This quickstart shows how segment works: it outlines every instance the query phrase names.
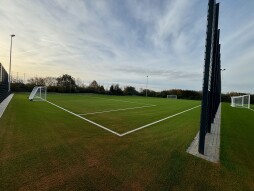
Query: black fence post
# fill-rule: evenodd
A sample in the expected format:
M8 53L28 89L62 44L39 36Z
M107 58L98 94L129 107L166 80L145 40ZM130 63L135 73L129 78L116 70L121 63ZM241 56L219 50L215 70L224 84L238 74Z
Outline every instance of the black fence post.
M220 76L220 56L219 33L218 27L219 11L219 3L216 4L216 0L209 0L208 4L207 25L206 41L205 52L203 84L203 90L201 110L200 128L199 137L199 145L198 149L199 153L204 154L205 148L205 137L207 132L211 132L211 124L214 120L215 115L217 111L219 105L219 101L217 104L217 95L221 91L220 85L221 83L219 78Z

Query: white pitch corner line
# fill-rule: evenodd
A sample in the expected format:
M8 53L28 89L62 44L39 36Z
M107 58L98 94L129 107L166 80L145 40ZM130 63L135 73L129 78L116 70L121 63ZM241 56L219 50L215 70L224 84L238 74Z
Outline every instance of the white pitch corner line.
M105 127L101 125L90 120L83 117L68 110L53 103L46 100L45 101L52 105L61 109L69 113L82 119L99 127L114 134L118 136L122 136L120 134Z
M120 134L121 137L127 135L145 128L158 123L168 119L171 118L175 117L176 116L184 113L194 109L201 106L202 105L198 105L198 106L193 107L184 111L178 113L167 117L154 122L148 124L140 127L136 129L126 132L122 134Z
M91 113L79 114L77 115L91 115L105 113L113 112L120 111L131 110L136 109L147 108L151 107L155 107L157 105L151 105L147 106L136 107L130 108L126 108L120 109L110 110L95 112Z
M122 134L120 134L103 126L88 119L81 116L66 109L53 103L49 101L45 100L48 103L69 113L82 119L103 129L112 133L120 137L122 137L128 134L130 134L134 132L138 131L145 128L158 123L168 119L184 113L194 109L201 106L201 105L196 106L186 110L173 115L167 117L154 122L148 124L135 129L124 133Z

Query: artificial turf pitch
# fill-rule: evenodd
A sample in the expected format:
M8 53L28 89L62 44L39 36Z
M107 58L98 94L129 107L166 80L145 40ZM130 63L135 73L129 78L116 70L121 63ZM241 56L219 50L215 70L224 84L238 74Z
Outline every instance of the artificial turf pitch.
M29 102L26 94L16 94L0 120L0 190L254 190L254 111L229 107L229 103L223 103L222 110L221 142L220 163L214 164L195 157L185 152L199 129L200 111L199 107L143 129L120 137L77 117L46 102ZM120 96L84 95L79 94L49 94L47 100L77 114L86 114L84 117L119 133L123 133L175 114L201 104L197 101L179 100L168 99ZM87 113L104 112L97 114L89 114ZM110 110L119 110L117 111L105 112ZM143 107L151 105L156 105L151 107Z

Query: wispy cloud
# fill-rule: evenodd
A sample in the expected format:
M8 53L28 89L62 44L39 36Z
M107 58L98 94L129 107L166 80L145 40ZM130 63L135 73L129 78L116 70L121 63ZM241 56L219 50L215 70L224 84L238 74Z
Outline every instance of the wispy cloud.
M144 87L146 74L150 76L150 87L156 89L182 88L200 90L202 85L203 62L204 54L207 2L200 0L164 0L156 1L146 0L142 1L130 0L99 0L95 1L83 0L70 1L66 0L40 1L25 0L2 0L0 8L0 23L1 27L0 36L0 61L8 68L9 58L10 34L17 34L13 41L13 70L22 73L30 73L45 76L49 75L56 76L67 73L80 78L86 82L96 79L101 83L108 84L117 82L123 85L132 84L138 87ZM254 50L253 45L254 13L252 13L254 6L253 1L239 1L221 0L221 12L220 21L222 49L222 65L227 68L223 78L224 91L245 91L253 92L253 83L249 74L254 70L252 63Z
M202 75L200 73L185 71L181 71L165 69L157 69L153 70L144 68L134 67L130 67L126 68L119 68L115 70L119 71L123 73L134 74L141 76L148 74L152 76L156 76L165 77L169 80L179 80L177 79L186 80L198 80L202 79ZM146 73L144 72L145 70L146 72Z

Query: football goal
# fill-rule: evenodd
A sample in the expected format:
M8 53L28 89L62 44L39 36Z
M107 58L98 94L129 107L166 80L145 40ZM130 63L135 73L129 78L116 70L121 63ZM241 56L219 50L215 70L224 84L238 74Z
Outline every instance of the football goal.
M45 101L47 96L47 90L46 86L35 86L30 94L29 99L31 101Z
M167 98L173 99L177 99L177 95L167 95Z
M250 108L250 95L245 95L241 96L235 96L231 97L231 106L234 107L249 108Z

